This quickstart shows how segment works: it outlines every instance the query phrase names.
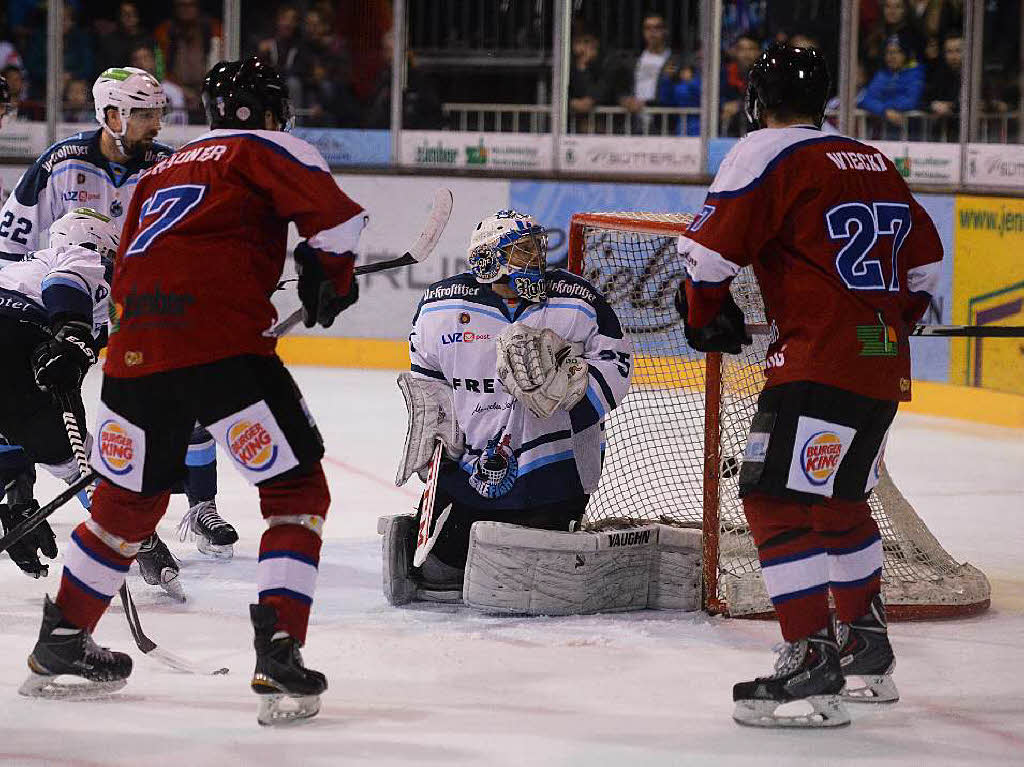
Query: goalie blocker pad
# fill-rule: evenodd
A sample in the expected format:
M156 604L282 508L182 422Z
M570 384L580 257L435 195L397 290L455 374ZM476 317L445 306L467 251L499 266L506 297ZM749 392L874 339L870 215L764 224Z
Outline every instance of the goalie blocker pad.
M467 605L490 612L536 615L565 615L636 610L644 608L698 610L701 606L701 571L702 531L657 525L596 532L566 532L548 531L483 520L472 525L462 596Z
M456 422L452 387L447 382L418 378L406 371L398 376L397 383L404 397L408 413L407 433L402 456L394 483L400 487L416 472L422 481L426 482L436 441L442 441L450 458L457 460L464 452L464 435Z

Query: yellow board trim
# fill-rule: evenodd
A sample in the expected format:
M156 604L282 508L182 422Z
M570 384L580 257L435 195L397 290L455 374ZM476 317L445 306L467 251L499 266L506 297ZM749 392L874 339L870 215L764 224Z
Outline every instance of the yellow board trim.
M900 404L900 411L954 418L1000 426L1024 428L1024 396L985 389L922 381L913 381L913 401ZM278 341L278 353L287 364L395 370L409 369L408 343L404 341L307 336L292 336ZM668 385L666 378L702 380L703 366L699 361L674 358L649 357L637 359L636 382L651 385Z

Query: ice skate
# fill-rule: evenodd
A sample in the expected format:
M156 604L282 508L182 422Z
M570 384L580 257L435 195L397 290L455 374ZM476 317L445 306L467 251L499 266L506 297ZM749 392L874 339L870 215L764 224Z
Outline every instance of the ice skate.
M136 558L142 578L150 585L159 585L170 595L179 601L184 602L186 597L179 579L179 564L167 547L157 534L153 533L149 538L144 541Z
M217 510L215 501L211 500L202 501L191 507L179 525L179 533L183 542L189 533L196 537L197 547L200 552L216 558L229 559L233 557L233 545L238 539L238 535L234 527L220 516Z
M899 700L899 694L892 678L895 663L893 650L888 638L884 605L879 594L872 601L868 613L850 624L835 621L835 631L840 652L840 665L847 684L843 694L844 700L855 702L880 703L893 703ZM862 683L858 686L850 686L858 680Z
M742 725L765 727L795 727L812 728L848 725L851 718L842 703L841 694L844 683L840 668L838 648L828 629L823 629L810 637L780 646L773 675L734 685L733 696L735 703L733 718ZM776 713L779 707L801 703L802 711ZM805 711L809 704L811 711Z
M327 689L327 678L319 672L306 668L303 664L298 641L283 631L274 631L278 613L271 605L250 604L250 614L255 633L254 645L257 657L250 688L261 697L257 720L262 725L272 726L292 723L314 717L320 710L320 694Z
M124 687L132 669L132 660L128 655L97 646L89 632L66 623L59 607L46 596L44 603L44 613L38 641L27 659L30 674L18 691L23 696L59 699L86 699L106 696ZM82 681L72 682L58 680L63 675L78 677Z

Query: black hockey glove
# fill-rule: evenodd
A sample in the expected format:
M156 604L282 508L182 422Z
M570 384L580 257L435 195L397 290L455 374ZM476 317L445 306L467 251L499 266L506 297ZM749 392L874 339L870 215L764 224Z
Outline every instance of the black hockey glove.
M7 553L17 566L30 576L37 579L48 575L48 565L40 563L40 553L53 560L58 554L54 533L45 519L31 531L7 549ZM38 510L39 504L34 500L27 503L18 503L11 505L0 503L0 519L5 534Z
M87 323L79 321L68 321L55 330L53 338L38 345L33 351L32 362L36 383L43 391L52 391L56 390L73 391L79 388L87 370L97 360L91 328Z
M304 324L308 329L318 324L325 328L330 327L337 315L357 302L359 293L357 281L353 272L355 255L351 253L336 255L324 253L313 248L304 241L295 247L294 255L298 277L298 292L304 311Z
M684 322L684 332L688 345L696 351L706 352L720 352L732 354L741 354L742 346L752 343L752 337L746 332L744 316L732 297L731 293L727 293L722 306L717 315L703 328L693 328L687 324L688 308L684 282L680 285L675 297L675 306Z

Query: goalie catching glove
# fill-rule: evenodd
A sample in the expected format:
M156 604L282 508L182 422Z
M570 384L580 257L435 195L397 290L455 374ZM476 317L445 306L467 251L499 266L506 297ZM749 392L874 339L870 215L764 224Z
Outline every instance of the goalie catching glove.
M573 346L551 329L536 329L517 321L497 337L497 375L506 390L522 403L538 418L550 418L558 408L568 411L582 399L586 392L589 379L589 370L586 362L579 358Z
M720 352L732 354L740 354L743 345L752 344L752 338L746 331L744 314L735 302L730 292L726 292L724 301L718 313L705 327L693 328L688 322L688 305L685 287L687 282L683 281L678 288L675 298L675 306L684 324L684 335L691 349L702 352Z
M294 256L298 278L298 292L304 311L304 324L308 329L319 323L324 328L330 327L337 315L357 302L359 293L354 271L355 255L350 252L338 255L323 252L312 247L304 240L295 247Z
M448 456L457 461L466 449L464 435L455 418L453 390L447 382L420 378L407 371L398 376L398 385L404 396L408 412L408 427L404 450L395 482L397 486L402 486L413 473L417 473L422 481L427 481L432 457L437 441L444 443Z

